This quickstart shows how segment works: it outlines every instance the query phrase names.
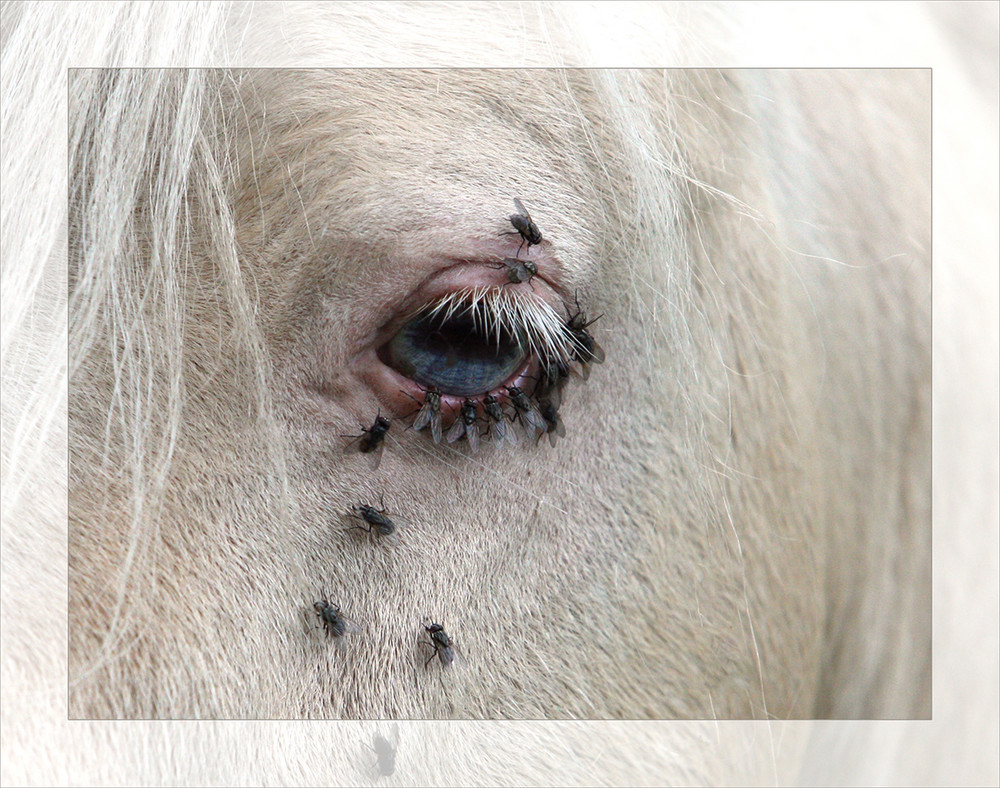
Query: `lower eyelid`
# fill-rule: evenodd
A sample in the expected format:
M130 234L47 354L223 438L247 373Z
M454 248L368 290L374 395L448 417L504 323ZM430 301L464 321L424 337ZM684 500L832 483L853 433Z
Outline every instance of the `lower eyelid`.
M359 380L376 394L380 406L397 418L414 414L423 400L424 389L416 383L380 361L373 349L358 359L356 373ZM529 392L533 390L538 375L539 360L530 356L509 378L490 390L484 391L468 398L478 401L491 394L504 402L508 397L506 386L517 386ZM442 413L449 418L460 410L464 397L444 393L441 397Z

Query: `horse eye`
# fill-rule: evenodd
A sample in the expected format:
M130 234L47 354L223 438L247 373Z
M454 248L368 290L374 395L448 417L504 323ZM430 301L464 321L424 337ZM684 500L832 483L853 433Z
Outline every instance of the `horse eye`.
M524 364L528 356L528 343L523 335L503 326L487 326L471 312L456 315L418 315L403 326L377 353L384 363L427 389L435 389L444 394L460 397L470 397L488 392L509 380Z

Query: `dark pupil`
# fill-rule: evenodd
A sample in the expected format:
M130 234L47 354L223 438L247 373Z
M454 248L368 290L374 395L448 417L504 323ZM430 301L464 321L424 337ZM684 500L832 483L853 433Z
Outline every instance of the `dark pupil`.
M443 321L440 316L418 316L405 325L380 352L383 361L425 388L435 388L446 394L468 397L484 393L506 381L525 360L525 344L503 327L496 333L487 334L482 328L482 320L477 321L467 312Z

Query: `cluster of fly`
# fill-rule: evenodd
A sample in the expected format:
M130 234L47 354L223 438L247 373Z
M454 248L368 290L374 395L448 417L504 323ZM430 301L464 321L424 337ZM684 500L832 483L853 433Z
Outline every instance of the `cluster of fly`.
M515 230L502 233L500 235L518 235L522 238L515 257L505 257L495 267L506 271L507 281L505 285L527 283L533 288L530 281L538 273L536 264L528 259L520 260L520 253L522 248L527 247L525 252L526 256L530 251L531 246L541 244L542 235L538 227L531 218L529 213L518 198L513 199L517 213L510 215L509 220Z
M517 423L529 441L548 435L551 444L565 435L565 428L559 415L562 389L572 372L588 379L592 364L604 362L605 353L587 329L600 317L588 320L576 297L574 311L565 303L566 317L562 318L541 302L523 298L506 298L496 289L483 288L449 294L426 312L426 316L447 320L465 315L484 333L500 336L500 331L525 331L527 344L539 360L539 374L530 387L507 386L505 402L490 393L480 398L465 397L457 407L442 408L442 391L432 386L422 390L422 400L407 393L418 405L411 427L416 431L428 430L433 443L440 444L444 439L450 444L465 438L471 452L476 454L485 440L499 447L519 443ZM528 282L538 272L535 263L519 257L522 249L541 244L542 234L521 201L514 197L516 212L508 218L514 230L500 234L519 235L521 242L514 258L505 258L501 266L507 269L509 284ZM354 437L360 451L371 455L377 468L391 422L379 413L371 427L362 427L362 434Z
M430 426L431 439L438 444L444 438L451 444L464 437L472 453L479 451L482 440L490 440L496 447L519 443L517 423L528 439L537 441L546 434L551 444L555 444L556 438L565 436L565 428L558 413L562 400L562 391L572 374L578 374L585 379L589 377L591 365L605 361L604 351L587 329L599 318L588 321L576 298L574 311L565 305L567 318L557 327L563 341L539 353L539 374L528 387L506 386L506 397L504 403L491 393L479 399L465 398L458 409L451 414L452 422L446 432L441 424L449 414L442 411L441 394L437 389L425 389L423 402L414 398L420 406L412 426L418 431Z
M508 218L515 231L500 234L521 236L515 257L505 257L496 267L507 271L505 287L455 293L441 300L432 311L446 320L462 310L471 311L474 324L499 337L500 326L511 326L522 329L528 347L539 360L539 372L530 392L519 386L505 386L506 397L503 401L490 393L478 399L466 397L454 413L442 414L442 392L433 387L423 389L423 400L412 397L419 406L411 427L417 432L429 428L432 441L453 443L464 437L474 454L485 439L497 446L519 443L517 424L528 439L538 441L547 434L551 445L566 432L559 414L563 388L578 363L583 379L589 376L591 364L604 362L604 352L587 329L599 318L588 321L576 298L574 312L565 303L566 319L539 301L501 296L507 285L527 283L538 273L536 264L527 258L530 248L542 242L541 232L519 199L513 198L517 212ZM419 642L433 650L424 663L425 669L436 656L444 670L465 660L441 624L430 622L423 625L428 638ZM391 421L379 412L370 427L361 426L362 433L353 437L349 446L371 457L377 469ZM380 495L380 508L360 503L349 510L362 524L354 526L378 537L388 536L396 530ZM346 634L361 630L325 598L312 606L328 637L340 642ZM380 774L393 773L395 747L379 735L374 741ZM453 420L445 433L443 418L448 414ZM519 256L526 247L526 258Z

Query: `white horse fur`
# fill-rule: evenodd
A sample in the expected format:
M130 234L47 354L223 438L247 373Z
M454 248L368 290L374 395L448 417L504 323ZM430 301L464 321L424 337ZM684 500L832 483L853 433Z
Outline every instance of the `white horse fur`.
M956 779L903 734L796 726L790 720L931 718L931 70L587 69L627 45L634 65L743 64L774 35L782 10L766 5L396 4L24 4L4 6L4 434L4 783L581 784L796 782ZM608 361L562 392L566 438L470 453L411 430L370 351L380 328L404 307L400 297L438 260L470 260L503 244L516 195L543 231L537 285L518 285L491 302L530 322L536 292L584 304ZM987 75L951 58L934 26L963 20L915 7L809 18L788 4L789 29L802 38L824 31L845 59L869 51L858 21L906 20L910 39L949 63L955 110L935 131L936 156L953 156L938 186L965 211L940 232L960 250L934 284L948 299L934 316L959 326L934 373L948 378L939 410L978 484L939 464L934 510L951 500L959 548L940 547L951 610L965 610L987 634L978 661L987 685L962 703L935 700L935 719L952 714L956 741L986 743L953 760L961 779L995 781L996 606L975 592L996 575L995 548L969 549L996 508L996 389L949 379L996 370L995 272L982 265L997 245L970 217L995 210L996 148L974 147L997 130ZM382 542L350 528L348 509L384 498L398 531ZM380 412L394 418L377 471L346 444ZM427 665L427 619L443 622L465 658L461 669ZM359 629L335 646L323 633L311 606L328 596ZM403 720L394 733L395 773L380 779L372 739L390 728L377 720ZM493 70L511 45L536 69ZM856 773L839 762L843 750L869 753ZM65 723L69 720L193 720L185 723ZM961 669L956 652L935 650L935 664ZM976 416L983 430L967 430L958 415ZM496 719L582 722L467 723Z

